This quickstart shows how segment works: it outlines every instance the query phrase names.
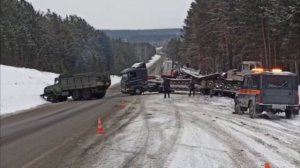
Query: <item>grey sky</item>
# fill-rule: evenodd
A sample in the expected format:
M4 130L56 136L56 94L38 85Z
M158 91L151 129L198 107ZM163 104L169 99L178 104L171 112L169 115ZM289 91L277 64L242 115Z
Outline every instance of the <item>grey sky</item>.
M32 3L36 10L46 11L48 9L63 16L73 14L75 14L83 18L94 27L98 29L140 29L163 28L181 28L191 3L194 0L26 0Z

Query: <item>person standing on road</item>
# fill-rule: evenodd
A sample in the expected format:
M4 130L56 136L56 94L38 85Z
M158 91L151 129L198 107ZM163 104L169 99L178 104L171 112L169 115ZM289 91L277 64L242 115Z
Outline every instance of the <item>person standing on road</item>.
M168 98L170 98L170 80L166 78L165 77L163 82L164 92L164 96L165 100L168 94Z
M189 96L193 95L194 97L195 93L195 83L192 78L189 84Z

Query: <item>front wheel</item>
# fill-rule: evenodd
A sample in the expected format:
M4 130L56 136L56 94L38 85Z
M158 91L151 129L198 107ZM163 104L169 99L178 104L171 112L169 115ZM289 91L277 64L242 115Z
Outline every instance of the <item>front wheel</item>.
M107 92L103 92L96 95L97 100L98 99L100 99L104 97L106 93Z
M251 102L249 106L249 114L250 118L256 118L257 114L256 116L256 109L255 104Z
M47 102L48 101L52 103L57 103L58 101L58 100L57 96L53 95L49 95L47 98Z
M142 90L140 88L136 88L135 91L136 96L137 95L141 95L142 94Z
M236 102L235 105L235 112L236 114L240 114L240 115L244 113L242 112L240 106L238 102Z
M80 100L81 100L82 96L82 94L80 90L75 90L72 92L72 96L73 100L77 100L75 101Z

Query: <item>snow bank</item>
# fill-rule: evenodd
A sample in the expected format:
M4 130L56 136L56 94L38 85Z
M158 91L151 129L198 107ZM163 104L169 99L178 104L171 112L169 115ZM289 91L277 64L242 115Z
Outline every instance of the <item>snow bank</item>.
M112 86L120 82L121 81L121 77L115 75L111 75L111 86Z
M147 68L150 67L160 59L161 59L161 56L159 55L156 55L152 56L152 57L146 64Z
M1 105L0 114L3 115L16 112L17 111L28 109L40 105L44 104L48 102L41 98L39 94L42 94L45 87L54 83L54 78L58 77L58 74L46 72L42 72L34 69L22 68L11 67L11 66L0 65L1 75ZM113 75L111 77L111 85L114 85L120 82L121 77Z
M43 90L45 86L49 85L54 83L54 78L58 77L58 74L46 72L42 72L37 70L25 68L18 68L4 65L0 65L1 77L1 105L0 114L2 115L30 108L46 103L46 101L42 99L39 95L43 93Z

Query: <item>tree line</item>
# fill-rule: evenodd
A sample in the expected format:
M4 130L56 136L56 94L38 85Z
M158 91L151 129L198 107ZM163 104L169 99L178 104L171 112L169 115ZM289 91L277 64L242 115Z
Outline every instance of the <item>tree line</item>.
M110 39L104 32L94 28L83 19L75 15L71 15L64 18L49 10L45 13L35 10L32 5L24 0L1 0L1 21L0 25L1 39L1 64L9 65L13 66L33 68L45 71L49 71L59 73L78 73L94 71L118 73L123 69L131 65L135 62L147 60L156 52L154 47L147 43L133 43L125 42L119 39Z
M279 67L299 74L300 68L300 0L247 0L243 1L237 0L196 0L191 5L191 7L185 20L185 24L182 30L182 38L171 40L166 48L168 55L195 68L200 68L203 73L222 71L238 67L242 61L253 60L262 62L265 68Z

